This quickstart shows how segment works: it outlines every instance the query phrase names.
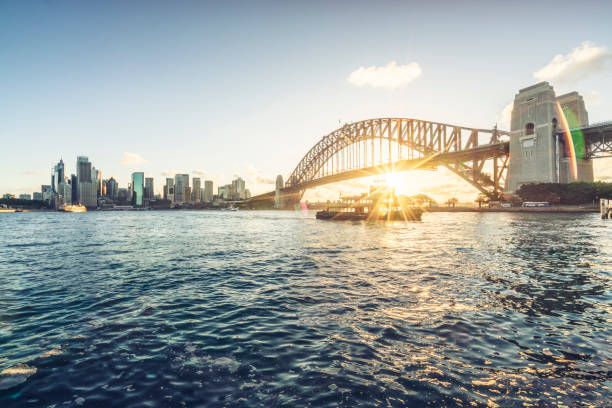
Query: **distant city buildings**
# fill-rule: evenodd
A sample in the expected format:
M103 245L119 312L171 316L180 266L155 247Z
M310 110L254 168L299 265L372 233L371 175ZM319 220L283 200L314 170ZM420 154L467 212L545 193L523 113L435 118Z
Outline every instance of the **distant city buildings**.
M121 188L114 176L107 179L102 179L102 171L94 166L87 156L79 155L76 161L76 174L67 175L63 158L53 166L50 185L41 185L40 191L32 194L20 194L18 199L27 200L46 201L51 208L61 208L66 205L80 204L90 209L111 209L115 208L128 209L135 207L144 208L202 208L211 206L215 207L222 206L224 201L242 201L250 198L250 193L246 186L246 182L239 176L230 183L218 187L218 194L214 195L214 184L212 180L205 180L203 186L200 177L194 177L190 185L190 174L176 174L172 177L166 178L161 195L155 193L153 177L145 177L145 172L133 172L126 188ZM16 195L10 194L4 194L3 198L14 199Z

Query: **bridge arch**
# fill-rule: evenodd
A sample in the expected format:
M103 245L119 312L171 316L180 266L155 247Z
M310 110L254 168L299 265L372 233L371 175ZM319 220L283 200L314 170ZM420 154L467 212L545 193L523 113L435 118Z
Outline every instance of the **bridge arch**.
M478 129L408 118L375 118L347 124L325 136L308 151L298 164L287 180L284 191L288 193L299 193L300 197L306 189L334 182L392 171L401 171L413 169L435 167L443 165L467 181L483 193L492 196L501 194L508 161L508 143L500 140L509 133L495 129ZM486 160L493 160L493 174L487 174L482 171Z

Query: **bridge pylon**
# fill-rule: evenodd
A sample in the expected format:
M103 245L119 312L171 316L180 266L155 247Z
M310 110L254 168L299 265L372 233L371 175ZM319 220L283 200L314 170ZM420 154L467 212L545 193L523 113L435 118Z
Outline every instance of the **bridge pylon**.
M510 159L505 189L509 193L515 192L522 184L533 183L566 183L574 181L593 181L593 165L591 160L577 157L577 173L575 177L572 172L572 158L567 140L557 132L566 122L571 129L588 125L588 116L582 96L574 92L557 97L552 86L547 82L542 82L522 89L515 96L511 118Z

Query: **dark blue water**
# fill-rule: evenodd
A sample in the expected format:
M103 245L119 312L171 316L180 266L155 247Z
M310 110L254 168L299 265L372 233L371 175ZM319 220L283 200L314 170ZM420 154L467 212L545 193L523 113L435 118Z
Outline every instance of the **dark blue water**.
M242 407L307 406L485 406L496 407L611 406L612 350L612 223L593 215L459 214L425 214L421 223L371 224L326 222L292 212L175 212L0 214L0 407L214 406Z

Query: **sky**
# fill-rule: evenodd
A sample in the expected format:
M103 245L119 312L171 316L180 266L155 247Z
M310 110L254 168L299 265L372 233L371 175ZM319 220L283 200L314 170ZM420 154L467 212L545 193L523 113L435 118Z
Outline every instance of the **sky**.
M63 157L68 174L76 172L76 155L86 155L106 178L112 176L125 188L135 170L155 178L156 191L160 193L165 178L179 172L224 184L241 175L254 194L271 190L277 173L287 177L308 150L342 123L378 117L406 117L480 128L508 127L509 106L519 89L547 79L559 94L575 90L584 95L591 122L612 120L612 1L511 1L433 1L429 2L391 1L245 1L206 2L202 1L0 1L0 193L31 193L50 183L51 167ZM443 170L407 174L415 187L440 198L451 194L467 201L479 192ZM598 160L595 169L596 179L612 180L611 160ZM325 188L309 196L330 194Z

